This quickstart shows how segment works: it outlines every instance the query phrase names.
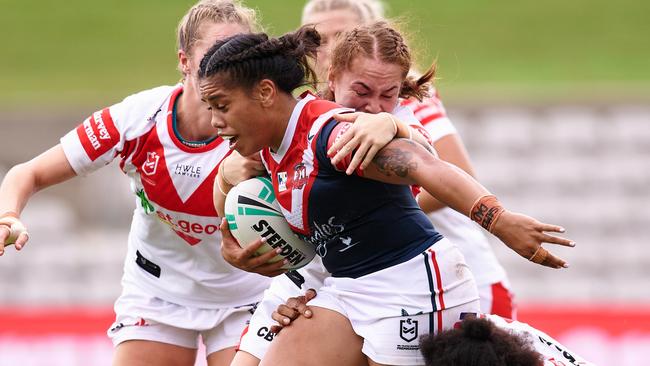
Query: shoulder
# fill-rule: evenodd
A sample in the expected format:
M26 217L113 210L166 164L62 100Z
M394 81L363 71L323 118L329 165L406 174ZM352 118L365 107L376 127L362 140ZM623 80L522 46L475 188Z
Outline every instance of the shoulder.
M316 119L324 115L329 115L332 111L337 110L342 108L341 106L333 102L325 100L319 99L313 99L306 104L303 110L303 116L312 119Z
M120 102L110 107L110 112L114 119L121 119L125 118L138 120L149 117L162 107L172 94L177 91L180 92L180 85L174 86L162 86L142 91L131 95L127 97Z

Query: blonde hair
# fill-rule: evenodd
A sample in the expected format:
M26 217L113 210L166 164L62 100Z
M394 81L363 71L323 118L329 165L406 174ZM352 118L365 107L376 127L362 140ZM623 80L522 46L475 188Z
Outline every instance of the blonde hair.
M361 23L368 23L378 21L384 19L384 5L382 1L378 0L309 0L305 5L303 9L302 24L305 24L307 19L314 14L328 11L339 10L351 10L357 15Z
M184 16L179 23L177 30L177 48L190 55L194 45L199 39L201 26L204 22L208 21L216 23L235 23L244 26L248 32L256 32L262 30L258 22L256 11L241 4L240 0L201 0L192 7Z

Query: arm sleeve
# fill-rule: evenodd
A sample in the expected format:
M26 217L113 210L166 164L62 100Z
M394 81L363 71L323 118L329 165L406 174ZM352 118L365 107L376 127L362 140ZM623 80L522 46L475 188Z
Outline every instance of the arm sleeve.
M163 86L135 94L112 106L101 110L94 113L73 130L60 139L61 145L67 158L77 175L86 175L108 164L118 155L124 151L130 151L137 138L145 134L155 126L155 120L157 115L175 87L169 86Z
M110 108L107 108L94 113L80 124L77 128L71 131L61 139L61 145L67 158L75 172L79 175L85 175L111 162L124 145L123 134L118 128L113 119Z

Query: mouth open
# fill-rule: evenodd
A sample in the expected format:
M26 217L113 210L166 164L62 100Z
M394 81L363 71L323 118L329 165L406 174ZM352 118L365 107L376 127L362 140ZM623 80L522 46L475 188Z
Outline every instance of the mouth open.
M228 142L229 144L229 149L234 149L237 142L237 136L231 135L220 135L222 139Z

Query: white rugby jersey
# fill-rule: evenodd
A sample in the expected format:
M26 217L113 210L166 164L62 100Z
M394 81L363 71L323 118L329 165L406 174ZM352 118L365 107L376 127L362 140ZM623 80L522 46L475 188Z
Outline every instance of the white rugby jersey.
M588 362L573 352L569 350L560 343L543 332L525 323L515 321L491 314L482 314L481 316L493 322L498 327L518 336L524 337L532 342L534 349L542 355L544 359L544 366L593 366L593 363Z
M182 91L182 85L160 87L135 94L112 106L96 112L75 129L61 138L61 144L68 160L78 175L85 175L119 158L122 171L130 178L136 204L128 240L128 250L124 266L123 285L134 285L145 292L175 304L201 308L218 308L242 305L258 301L270 282L268 278L236 269L226 262L221 255L219 226L220 221L213 205L213 185L219 164L229 151L228 144L218 138L204 146L192 148L183 144L173 131L174 104Z
M448 207L446 207L428 214L437 231L457 245L463 254L467 263L475 277L477 286L491 285L505 280L506 276L505 271L496 258L487 239L478 225L473 222L466 216ZM433 89L429 98L425 98L421 103L414 99L402 100L401 105L411 108L416 117L422 124L431 137L433 143L446 136L457 132L450 120L436 90Z

